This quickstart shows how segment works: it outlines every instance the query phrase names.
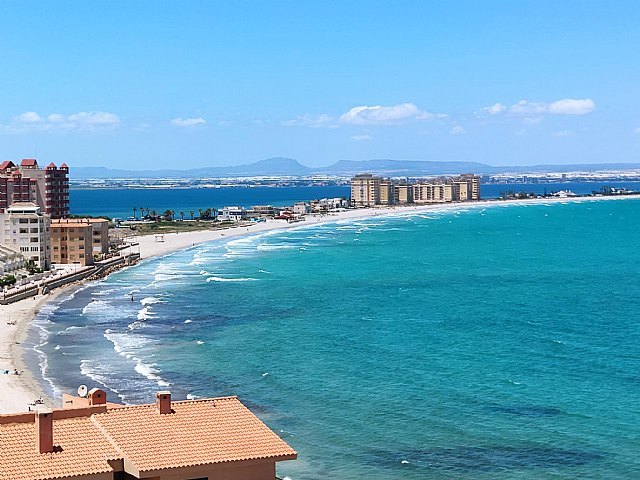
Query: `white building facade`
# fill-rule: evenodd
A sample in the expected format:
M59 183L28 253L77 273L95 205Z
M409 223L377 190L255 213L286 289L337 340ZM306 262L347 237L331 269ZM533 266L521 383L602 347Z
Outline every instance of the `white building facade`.
M229 221L238 222L242 221L247 220L248 216L248 212L244 207L232 206L226 206L222 209L222 213L218 216L219 220L224 221Z
M0 243L9 249L19 253L27 260L32 260L37 268L48 269L50 265L50 244L49 239L50 219L49 215L42 213L39 206L30 202L16 202L6 209L6 213L0 215L1 232L0 237Z

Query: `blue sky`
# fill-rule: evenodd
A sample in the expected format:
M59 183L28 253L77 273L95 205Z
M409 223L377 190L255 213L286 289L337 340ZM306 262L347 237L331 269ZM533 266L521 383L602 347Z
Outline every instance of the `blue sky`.
M640 2L634 1L372 1L235 1L37 2L0 0L0 160L36 156L43 162L66 162L73 166L109 166L123 168L181 168L248 163L274 156L292 157L309 166L327 165L341 159L359 160L381 158L417 160L476 161L497 165L528 165L544 163L640 162Z

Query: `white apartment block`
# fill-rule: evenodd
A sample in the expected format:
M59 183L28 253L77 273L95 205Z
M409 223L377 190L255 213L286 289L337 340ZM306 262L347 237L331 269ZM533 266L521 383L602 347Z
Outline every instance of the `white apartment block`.
M5 210L5 214L0 214L1 229L0 244L14 251L20 252L26 260L33 260L36 266L42 268L49 268L50 262L49 230L50 226L50 219L49 215L42 213L39 206L30 202L15 202Z

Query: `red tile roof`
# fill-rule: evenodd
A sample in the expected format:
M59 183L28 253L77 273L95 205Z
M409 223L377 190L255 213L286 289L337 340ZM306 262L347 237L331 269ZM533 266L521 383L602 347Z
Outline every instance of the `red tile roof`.
M108 409L104 406L81 409L55 410L53 414L54 422L53 440L55 453L36 453L35 423L33 414L24 414L0 416L0 480L45 480L116 471L120 471L123 464L126 471L135 475L168 469L196 467L230 462L265 461L273 462L297 458L297 453L247 409L235 396L212 399L171 403L172 413L160 414L155 405L123 407Z
M296 458L297 453L247 409L235 396L213 399L172 403L173 414L159 415L156 405L149 405L108 410L105 414L94 415L95 420L140 472L235 461L264 459L283 460Z
M56 165L52 162L51 163L47 165L46 169L56 169Z
M0 442L2 449L0 460L0 480L45 480L101 473L113 472L113 469L107 460L121 458L121 456L114 446L103 436L99 435L89 415L74 418L54 420L53 434L54 440L54 452L41 454L36 451L35 421L0 425Z
M23 159L21 162L21 166L30 167L36 167L37 165L37 160L35 159Z
M11 167L14 167L15 165L12 161L6 160L7 161L3 161L1 165L0 163L0 170L4 170Z

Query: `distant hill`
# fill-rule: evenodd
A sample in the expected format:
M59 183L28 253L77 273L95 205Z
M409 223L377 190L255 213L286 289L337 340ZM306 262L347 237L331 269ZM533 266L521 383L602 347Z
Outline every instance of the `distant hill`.
M370 173L387 176L428 176L467 173L486 174L509 173L558 173L576 171L629 170L640 169L640 163L583 164L573 165L502 166L498 167L475 162L410 161L382 159L359 161L341 160L327 167L311 168L301 164L296 159L277 157L243 165L219 167L206 167L182 170L177 169L141 170L110 169L102 167L70 167L71 179L160 178L208 178L270 176L300 176L318 174L350 176L359 173Z
M111 169L100 167L70 167L70 174L71 178L84 179L92 178L97 179L120 178L180 178L227 177L232 176L236 177L267 176L271 175L280 176L299 176L311 174L314 170L301 164L294 159L278 157L262 160L251 164L222 167L204 167L193 169L180 170L176 169L144 170L133 170Z
M384 175L399 176L431 175L456 174L465 172L472 173L486 173L493 171L494 167L484 164L472 162L449 162L427 161L404 161L398 160L376 159L378 160L357 161L341 160L327 167L316 169L317 172L331 174L353 174L366 172Z

